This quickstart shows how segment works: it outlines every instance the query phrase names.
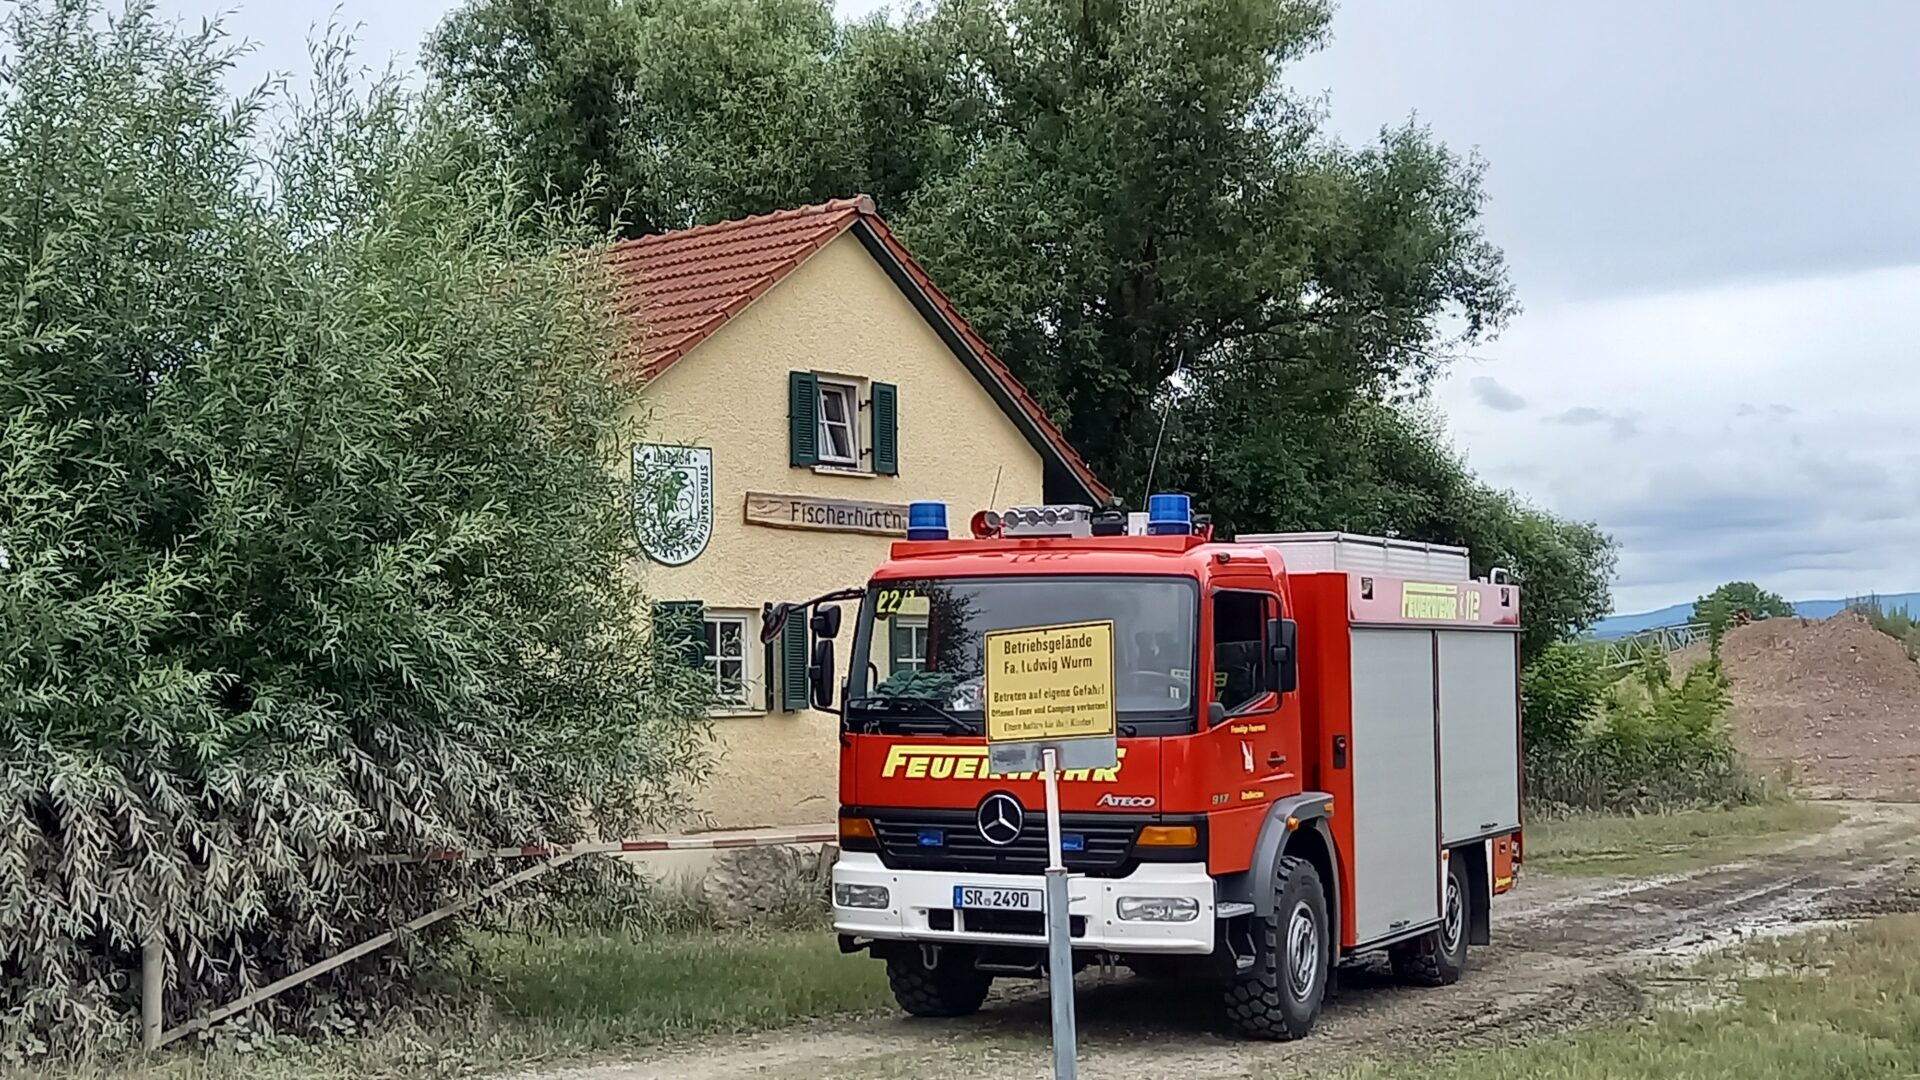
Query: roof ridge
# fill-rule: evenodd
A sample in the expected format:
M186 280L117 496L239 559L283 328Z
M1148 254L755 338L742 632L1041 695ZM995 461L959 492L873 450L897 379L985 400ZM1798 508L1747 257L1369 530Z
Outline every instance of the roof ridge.
M877 209L872 196L861 194L807 205L676 229L669 229L615 242L609 250L618 251L665 240L682 241L759 225L810 217L850 212L863 216L877 216Z

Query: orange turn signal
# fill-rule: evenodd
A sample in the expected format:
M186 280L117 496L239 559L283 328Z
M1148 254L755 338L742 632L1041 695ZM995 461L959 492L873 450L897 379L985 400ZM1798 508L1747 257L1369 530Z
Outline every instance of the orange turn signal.
M852 839L867 840L875 839L876 834L872 823L869 819L856 817L841 817L839 821L839 834L842 840Z
M1181 826L1147 826L1143 828L1137 842L1139 846L1152 847L1194 847L1198 845L1198 831L1195 826L1185 825Z

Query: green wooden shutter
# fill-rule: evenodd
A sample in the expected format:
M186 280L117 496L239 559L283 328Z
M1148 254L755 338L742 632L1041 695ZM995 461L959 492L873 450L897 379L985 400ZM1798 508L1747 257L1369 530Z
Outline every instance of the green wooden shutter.
M818 381L812 372L789 372L790 465L795 466L813 466L819 463L818 433L819 424Z
M667 601L654 604L653 615L656 632L665 644L674 649L682 662L694 667L702 667L708 662L704 634L704 603L697 601Z
M872 383L872 428L873 469L876 474L898 475L898 390L894 384Z
M781 633L781 677L782 708L788 711L804 710L810 705L808 674L809 658L809 633L805 612L797 611L790 616Z

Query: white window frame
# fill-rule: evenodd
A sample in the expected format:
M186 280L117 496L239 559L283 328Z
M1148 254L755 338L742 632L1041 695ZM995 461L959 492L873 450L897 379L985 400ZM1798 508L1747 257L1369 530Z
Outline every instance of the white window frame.
M756 614L745 610L707 609L703 616L702 638L703 662L713 680L715 695L712 713L730 715L764 712L763 707L755 702L755 691L759 684L757 635L753 630ZM708 629L713 626L713 640L717 648L721 639L720 624L729 624L739 628L739 657L716 655L708 650ZM740 665L740 678L738 693L732 699L723 695L721 684L723 664L737 659Z
M821 464L846 468L860 468L862 463L861 413L861 387L856 383L816 376L818 411L818 459ZM834 452L831 430L838 422L829 420L826 403L830 396L840 400L845 410L844 428L851 455L845 456Z

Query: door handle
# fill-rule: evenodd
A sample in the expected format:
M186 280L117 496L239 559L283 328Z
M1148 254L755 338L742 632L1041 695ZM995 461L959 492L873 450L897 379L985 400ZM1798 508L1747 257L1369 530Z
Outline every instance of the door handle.
M1284 765L1286 761L1285 755L1279 752L1271 752L1267 757L1267 764L1271 767L1279 767Z
M1346 769L1348 762L1348 738L1343 735L1336 735L1333 739L1333 768L1338 769Z

